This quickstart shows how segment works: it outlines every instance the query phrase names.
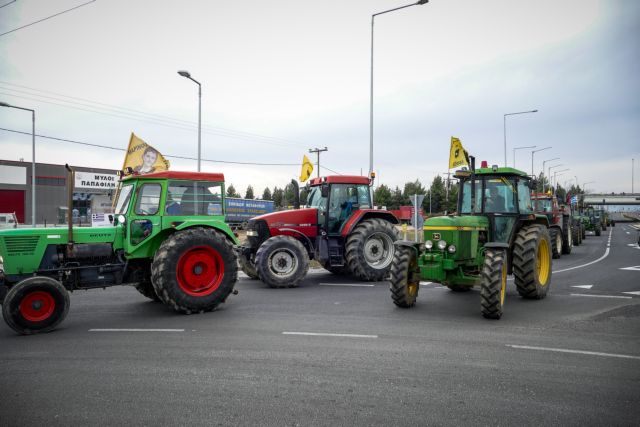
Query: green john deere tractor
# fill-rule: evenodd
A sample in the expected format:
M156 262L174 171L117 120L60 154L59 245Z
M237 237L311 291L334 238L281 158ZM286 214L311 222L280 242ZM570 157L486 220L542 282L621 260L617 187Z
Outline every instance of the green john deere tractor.
M594 232L595 236L601 236L602 228L600 213L592 207L590 206L584 209L583 216L583 222L585 225L585 230Z
M415 304L421 280L438 282L457 292L468 291L474 286L480 286L481 312L485 318L498 319L502 316L506 290L507 274L513 273L518 293L526 299L541 299L546 296L551 282L552 255L547 216L534 214L530 193L536 183L523 172L512 168L487 167L484 161L480 169L475 170L472 159L470 171L464 170L455 172L460 184L457 214L426 219L424 226L424 243L397 241L391 270L390 285L392 300L398 307L409 308Z
M0 253L3 265L0 271L0 298L4 320L17 333L30 334L53 330L66 316L69 309L69 291L132 284L143 295L153 300L160 301L183 313L210 311L227 299L237 280L237 260L233 248L236 238L224 221L224 176L220 174L165 171L143 175L135 175L124 178L116 201L112 225L103 227L73 227L69 216L68 228L21 228L0 231ZM69 168L69 205L72 197L73 171Z

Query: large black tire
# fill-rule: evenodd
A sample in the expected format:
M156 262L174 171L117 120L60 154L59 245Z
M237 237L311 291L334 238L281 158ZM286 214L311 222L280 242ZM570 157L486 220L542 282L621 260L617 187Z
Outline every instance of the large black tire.
M450 285L446 285L451 291L456 292L467 292L471 290L472 288L472 286L460 285L452 284L448 284Z
M581 224L581 233L582 239L585 239L586 237L586 228L584 224Z
M348 237L346 241L346 252L345 256L348 267L354 276L363 281L379 281L387 278L392 263L394 258L394 243L399 237L399 233L395 227L388 221L378 218L372 218L361 222Z
M484 317L490 319L500 319L503 313L503 309L506 292L507 274L507 265L505 251L490 248L485 251L485 256L481 274L482 278L480 293L481 299L481 312Z
M575 225L571 227L572 233L572 238L574 246L578 246L582 244L580 229L579 231L579 227Z
M239 253L238 259L241 269L250 279L255 280L259 279L259 277L255 265L255 257L253 254L248 257L243 253Z
M556 227L549 227L549 231L551 242L552 255L554 259L559 259L561 256L563 248L563 243L562 232L560 228Z
M211 311L224 302L232 291L237 280L237 259L230 242L224 235L213 229L197 227L173 233L161 244L154 257L151 269L153 286L159 299L179 312L187 314Z
M547 228L541 225L531 224L520 229L515 239L512 258L513 266L514 281L518 292L523 298L532 299L541 299L545 297L549 288L551 283L552 268L551 242Z
M11 287L4 299L2 307L3 317L8 326L18 333L25 335L48 332L57 327L68 314L70 303L68 292L58 281L48 277L37 276L28 278Z
M570 254L574 245L572 232L570 224L567 222L564 223L563 233L562 254Z
M600 225L596 225L595 228L595 235L597 236L601 236L601 227Z
M305 278L309 268L309 258L308 253L303 244L293 237L287 236L274 236L265 241L259 248L256 254L255 261L256 269L260 279L271 288L290 288L297 287Z
M136 290L145 297L157 302L161 301L157 295L153 286L150 280L148 281L141 282L135 285Z
M394 257L390 270L390 288L392 301L397 306L403 308L409 308L415 305L420 285L420 275L417 263L417 256L414 249L406 246L399 246L395 248Z

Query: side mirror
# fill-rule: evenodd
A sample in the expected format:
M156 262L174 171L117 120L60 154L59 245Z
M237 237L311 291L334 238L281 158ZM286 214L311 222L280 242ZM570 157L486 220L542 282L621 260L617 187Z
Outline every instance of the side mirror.
M326 184L322 184L321 189L321 195L324 199L325 198L329 196L329 185L325 183Z

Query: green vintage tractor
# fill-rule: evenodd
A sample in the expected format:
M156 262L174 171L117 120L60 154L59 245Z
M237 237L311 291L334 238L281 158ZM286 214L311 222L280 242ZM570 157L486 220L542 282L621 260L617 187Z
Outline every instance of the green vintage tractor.
M585 208L582 216L586 231L590 231L594 232L595 236L601 236L602 228L600 213L592 207L590 206Z
M102 227L73 227L70 216L67 228L24 228L0 231L0 253L3 265L0 274L0 294L3 316L7 324L18 333L29 334L53 330L65 317L69 309L69 291L106 287L125 284L134 285L142 295L170 306L177 311L188 314L213 310L229 296L237 280L237 259L233 249L237 239L224 221L224 176L220 174L165 171L143 175L133 175L122 179L113 214L113 225ZM73 171L69 168L69 204L72 196Z
M546 296L551 282L552 255L547 216L534 214L530 195L535 183L524 172L511 168L487 167L484 161L480 169L474 171L473 160L471 169L455 172L460 184L457 214L426 219L424 226L424 243L401 241L396 242L396 250L391 268L390 285L392 300L398 307L409 308L415 304L421 280L440 283L457 292L468 291L474 286L480 286L481 312L485 318L498 319L502 316L506 290L507 274L513 273L518 293L526 299L541 299Z

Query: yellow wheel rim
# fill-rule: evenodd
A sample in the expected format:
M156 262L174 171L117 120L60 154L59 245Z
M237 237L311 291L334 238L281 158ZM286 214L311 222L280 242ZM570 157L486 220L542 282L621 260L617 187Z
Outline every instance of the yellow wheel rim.
M501 281L500 300L500 304L504 306L505 297L506 293L507 273L506 263L503 263L502 268Z
M538 281L541 286L545 286L548 280L551 266L551 258L549 245L546 239L541 239L539 245L537 255L537 271Z

